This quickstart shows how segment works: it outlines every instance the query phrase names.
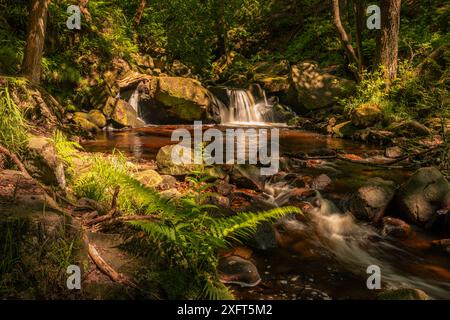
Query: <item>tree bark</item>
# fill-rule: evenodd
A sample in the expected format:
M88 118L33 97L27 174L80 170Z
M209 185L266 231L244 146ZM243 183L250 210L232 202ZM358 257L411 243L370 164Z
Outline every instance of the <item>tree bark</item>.
M22 64L22 74L34 84L39 84L41 75L41 66L44 47L48 10L50 0L32 0L29 16L29 22L28 31L24 53L24 56Z
M401 0L380 0L381 14L381 29L377 38L378 56L378 64L383 67L385 80L387 89L389 89L394 79L396 78L398 69L398 46L400 23L400 18Z
M355 26L356 34L355 38L357 50L357 55L359 63L358 68L358 73L362 79L363 74L364 64L364 58L362 50L363 50L362 45L362 35L364 26L365 10L365 4L364 0L354 0Z
M90 13L87 7L88 5L89 0L79 0L79 4L80 10L86 20L86 21L91 22L92 20Z
M339 34L341 42L345 49L347 57L351 63L355 63L355 64L359 70L360 63L357 56L355 51L351 43L350 38L348 34L343 26L341 21L340 8L340 0L332 0L333 21L336 28ZM358 81L360 80L360 76L357 70L354 73Z
M134 25L137 26L140 24L144 11L146 7L146 0L141 0L135 16L134 21Z

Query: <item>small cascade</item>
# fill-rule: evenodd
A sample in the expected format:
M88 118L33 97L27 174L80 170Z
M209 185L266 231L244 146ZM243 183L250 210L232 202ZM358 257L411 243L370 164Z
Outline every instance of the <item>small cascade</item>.
M268 103L268 100L264 91L259 85L254 85L249 89L228 89L226 90L229 102L228 106L224 105L220 106L221 115L222 119L222 123L254 123L252 124L264 123L271 120L272 114L272 105Z
M141 118L141 111L139 107L139 103L140 93L138 89L136 89L131 96L128 102L133 108L136 112L139 118Z

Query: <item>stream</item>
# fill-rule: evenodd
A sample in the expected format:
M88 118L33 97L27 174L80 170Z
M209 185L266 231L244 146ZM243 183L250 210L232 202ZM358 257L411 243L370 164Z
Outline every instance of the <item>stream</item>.
M364 222L356 221L350 213L344 214L313 214L305 221L301 222L301 235L289 247L271 250L254 250L252 258L256 265L262 278L261 284L253 288L232 287L236 297L243 299L374 299L379 291L367 289L366 280L371 275L366 272L368 266L377 264L381 269L381 284L383 289L406 287L422 289L434 299L450 299L450 259L443 254L432 249L430 243L439 237L427 233L422 229L413 226L413 234L404 240L390 238L382 235L380 230ZM339 206L345 199L368 179L376 176L400 184L413 173L407 170L379 168L352 163L336 159L324 161L311 160L311 165L293 168L294 173L314 177L323 174L328 175L332 181L331 188L323 195ZM105 132L98 135L95 140L85 141L82 146L89 152L111 152L115 149L119 150L135 161L143 162L155 159L158 150L163 146L174 143L170 141L172 130L182 127L190 130L192 126L151 126L144 128L120 132ZM286 128L280 128L280 154L302 152L309 155L321 155L328 151L337 149L360 156L375 154L379 150L375 147L345 140L327 137L319 134ZM290 191L286 186L268 183L264 191L268 197L273 199L282 192ZM214 126L221 131L229 126ZM395 216L395 211L386 214Z

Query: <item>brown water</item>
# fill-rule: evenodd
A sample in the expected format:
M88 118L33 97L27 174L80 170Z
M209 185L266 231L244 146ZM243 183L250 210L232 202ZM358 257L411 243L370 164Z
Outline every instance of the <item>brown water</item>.
M305 222L305 235L288 248L269 251L255 251L253 258L263 279L262 284L254 288L232 287L236 295L242 299L371 299L377 296L377 290L368 290L366 284L367 277L366 268L372 264L380 265L382 272L382 288L393 288L405 286L422 289L435 299L450 299L450 258L432 249L429 243L437 238L418 228L414 228L414 235L405 240L398 240L382 237L377 229L364 223L348 220L346 216L338 215L331 217L318 217L316 222ZM371 177L380 177L400 184L412 173L407 170L390 170L331 159L326 161L307 160L306 165L295 168L295 172L313 177L325 172L333 181L332 187L325 196L338 204ZM95 140L83 142L84 149L91 152L112 152L115 148L137 161L154 160L160 147L173 143L170 139L172 131L181 126L154 126L131 131L102 133ZM302 152L309 155L324 154L337 149L363 157L379 153L379 148L349 141L327 137L319 134L283 128L280 132L280 153L295 153ZM327 227L347 228L344 238L339 232L327 234ZM191 131L193 126L184 126ZM388 214L395 215L395 211Z

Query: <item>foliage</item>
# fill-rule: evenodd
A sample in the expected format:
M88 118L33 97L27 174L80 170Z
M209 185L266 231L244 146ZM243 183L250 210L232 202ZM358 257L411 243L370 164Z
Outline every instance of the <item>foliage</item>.
M155 277L160 280L162 284L167 284L167 275L176 276L177 280L182 277L177 283L175 292L171 290L172 298L177 298L189 296L193 298L222 299L233 298L224 285L220 283L216 270L218 262L218 251L253 235L258 225L265 221L272 221L290 213L301 213L299 209L294 207L279 208L259 213L241 213L228 217L217 217L211 214L209 210L215 207L206 203L207 199L211 194L206 191L212 186L206 182L210 179L204 172L194 172L189 180L194 189L177 202L177 212L163 212L159 223L139 222L131 222L133 226L144 231L148 236L150 241L156 243L152 247L158 249L159 257L174 270L155 273ZM189 277L189 281L184 277ZM176 270L180 272L171 272Z
M68 140L67 138L61 131L57 130L53 136L53 140L58 157L63 161L66 169L66 173L69 177L73 177L74 173L74 158L78 158L78 152L83 149L80 144L76 142Z
M159 197L155 190L147 188L134 179L130 174L133 170L128 163L125 156L120 153L114 153L111 157L105 158L98 156L87 159L90 163L90 169L74 181L74 190L77 196L84 197L100 202L108 206L111 203L114 190L119 185L120 191L118 201L118 206L120 210L126 214L151 214L163 212L172 212L174 209L168 201Z
M13 152L18 153L22 152L26 146L27 142L27 128L28 126L24 118L23 113L10 96L10 92L8 82L2 87L0 87L0 144L4 146Z

